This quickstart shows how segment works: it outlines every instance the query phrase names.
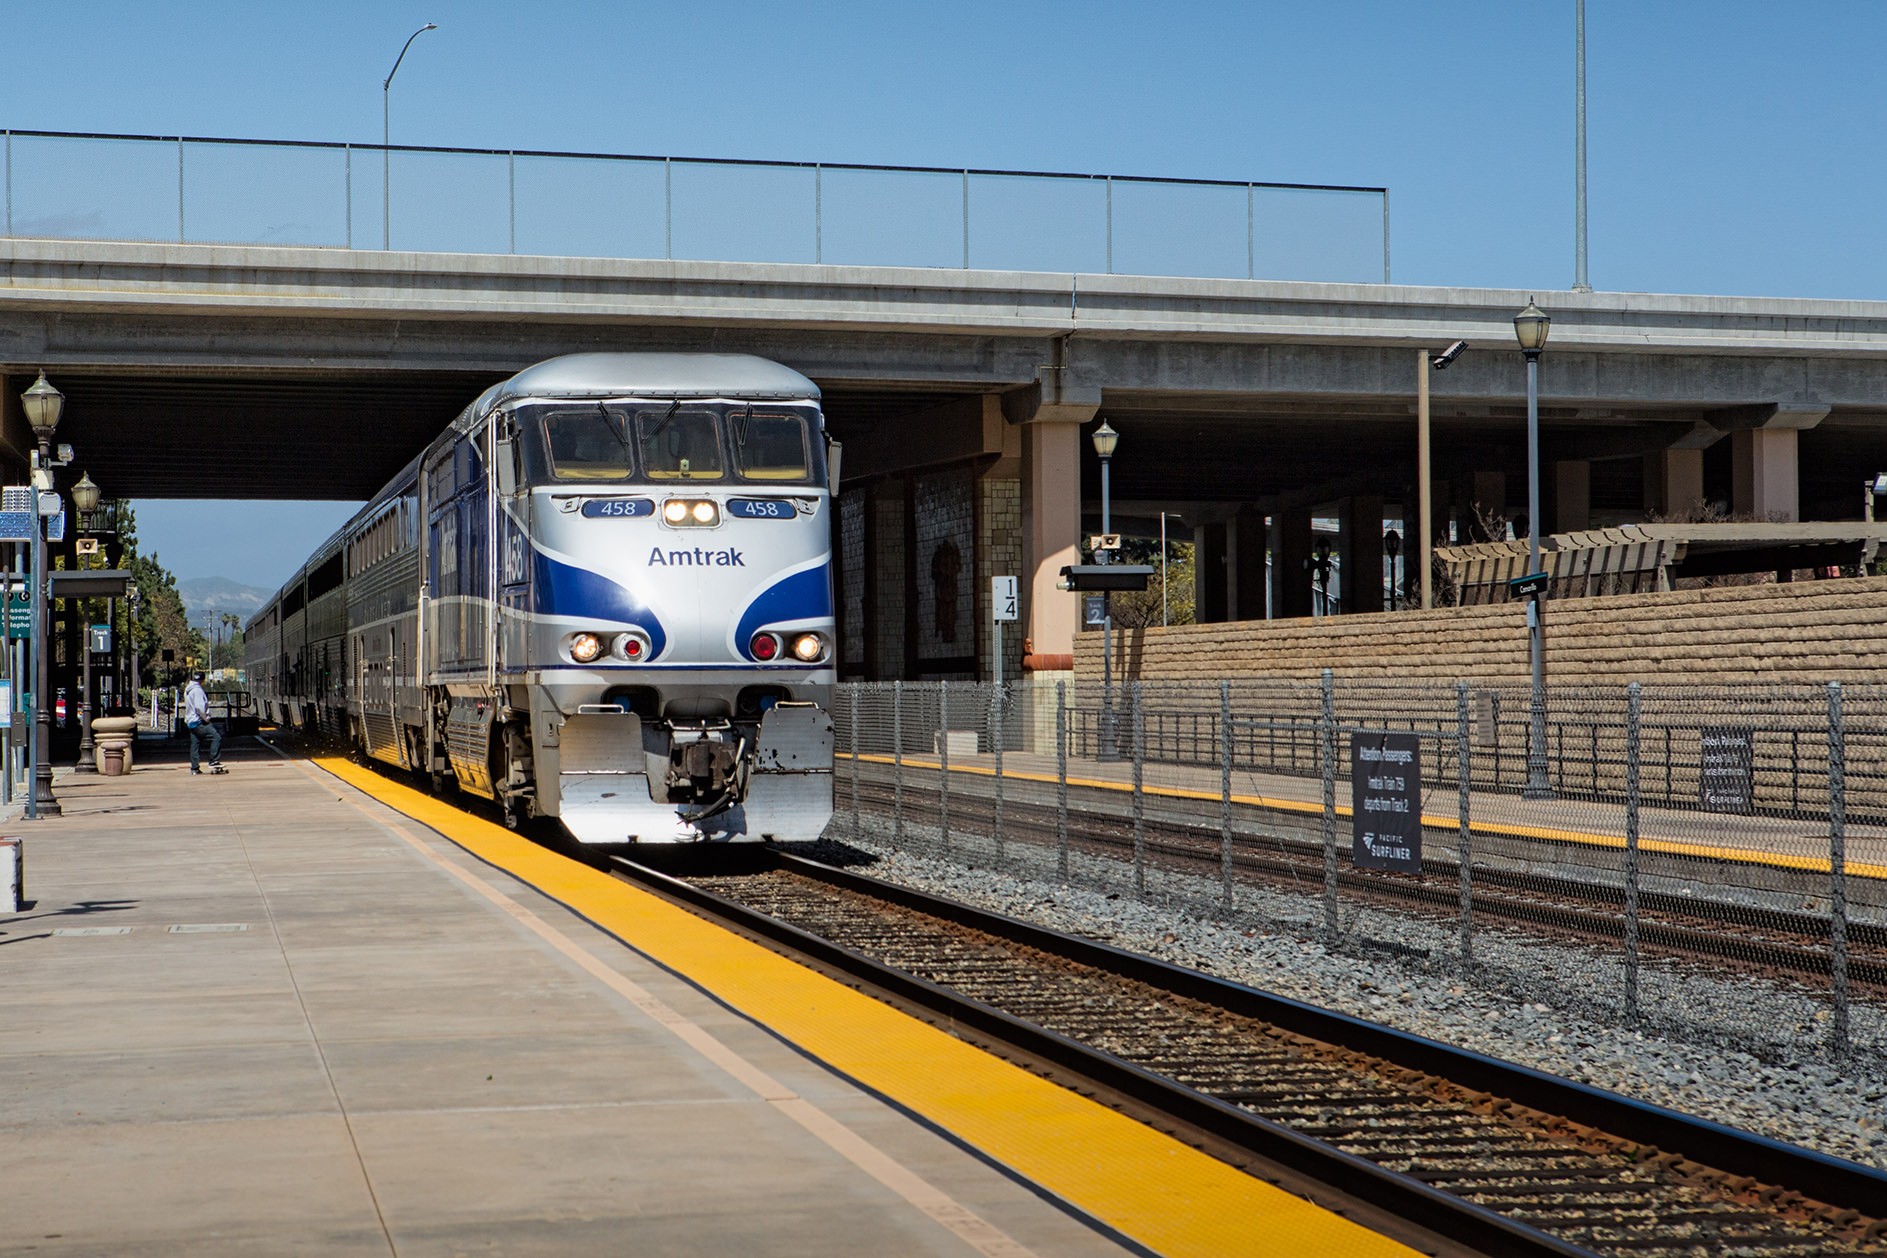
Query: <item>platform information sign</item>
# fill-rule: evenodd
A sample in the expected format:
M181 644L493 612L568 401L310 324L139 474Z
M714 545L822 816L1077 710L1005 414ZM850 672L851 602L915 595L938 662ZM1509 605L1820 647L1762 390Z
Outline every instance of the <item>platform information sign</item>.
M1420 873L1421 851L1421 794L1419 740L1414 734L1382 731L1358 731L1352 735L1353 863L1359 867Z
M1015 622L1019 617L1019 582L1016 576L998 576L992 578L992 618L998 622Z
M33 620L30 590L22 588L8 589L5 606L5 639L10 640L26 640L31 637Z
M1749 727L1704 727L1700 730L1701 742L1700 805L1703 811L1747 815L1753 811L1753 729Z

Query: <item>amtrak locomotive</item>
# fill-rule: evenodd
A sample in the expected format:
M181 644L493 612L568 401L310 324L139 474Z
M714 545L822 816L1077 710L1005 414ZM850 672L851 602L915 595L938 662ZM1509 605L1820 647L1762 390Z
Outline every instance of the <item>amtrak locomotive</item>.
M838 458L824 431L818 387L795 371L748 355L576 354L542 362L489 389L319 550L247 627L248 683L265 718L349 737L364 754L501 803L508 820L556 816L576 839L591 843L816 839L831 813L833 740L829 708L836 650L831 567L831 490Z

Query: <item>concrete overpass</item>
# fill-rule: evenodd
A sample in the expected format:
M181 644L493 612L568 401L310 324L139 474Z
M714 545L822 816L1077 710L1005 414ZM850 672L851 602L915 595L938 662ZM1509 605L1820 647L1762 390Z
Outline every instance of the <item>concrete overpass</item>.
M1207 619L1263 615L1266 549L1277 558L1271 604L1283 614L1307 610L1311 513L1340 515L1357 609L1367 606L1384 510L1413 509L1415 352L1467 338L1475 347L1434 380L1436 515L1465 531L1476 513L1524 511L1523 375L1509 320L1531 294L1515 291L924 269L618 260L0 239L0 351L5 441L16 464L26 442L16 396L41 367L69 397L61 437L111 496L365 497L487 383L545 356L582 349L718 349L762 353L817 379L848 456L841 526L850 672L882 676L987 673L986 576L1025 573L1029 635L1041 653L1068 649L1074 600L1052 588L1099 493L1081 426L1103 412L1124 436L1113 468L1117 514L1180 510L1201 544L1201 605ZM1564 528L1687 509L1700 499L1761 516L1858 518L1862 477L1887 468L1887 303L1553 292L1542 301L1554 320L1541 380L1549 527ZM945 541L960 555L955 565L935 559Z

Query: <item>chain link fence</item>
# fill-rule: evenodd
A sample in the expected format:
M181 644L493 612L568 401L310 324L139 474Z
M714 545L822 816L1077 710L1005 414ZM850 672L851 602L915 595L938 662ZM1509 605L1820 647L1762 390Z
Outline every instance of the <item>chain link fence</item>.
M1781 1055L1887 1056L1887 687L1551 687L1540 696L1546 755L1529 760L1534 696L1529 687L1351 682L1326 673L1320 682L1123 683L857 683L838 687L834 715L840 754L831 838L892 846L981 868L1127 893L1185 915L1211 914L1320 942L1366 965L1445 975L1524 1000L1547 1000L1603 1021Z

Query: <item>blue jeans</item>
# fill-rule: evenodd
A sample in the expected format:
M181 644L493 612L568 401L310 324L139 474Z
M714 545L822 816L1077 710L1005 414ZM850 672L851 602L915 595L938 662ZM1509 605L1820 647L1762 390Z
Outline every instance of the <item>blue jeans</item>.
M206 737L210 740L209 760L212 766L220 765L220 745L222 736L220 731L213 721L206 720L198 724L187 727L190 737L190 766L193 771L199 770L199 750L202 739Z

